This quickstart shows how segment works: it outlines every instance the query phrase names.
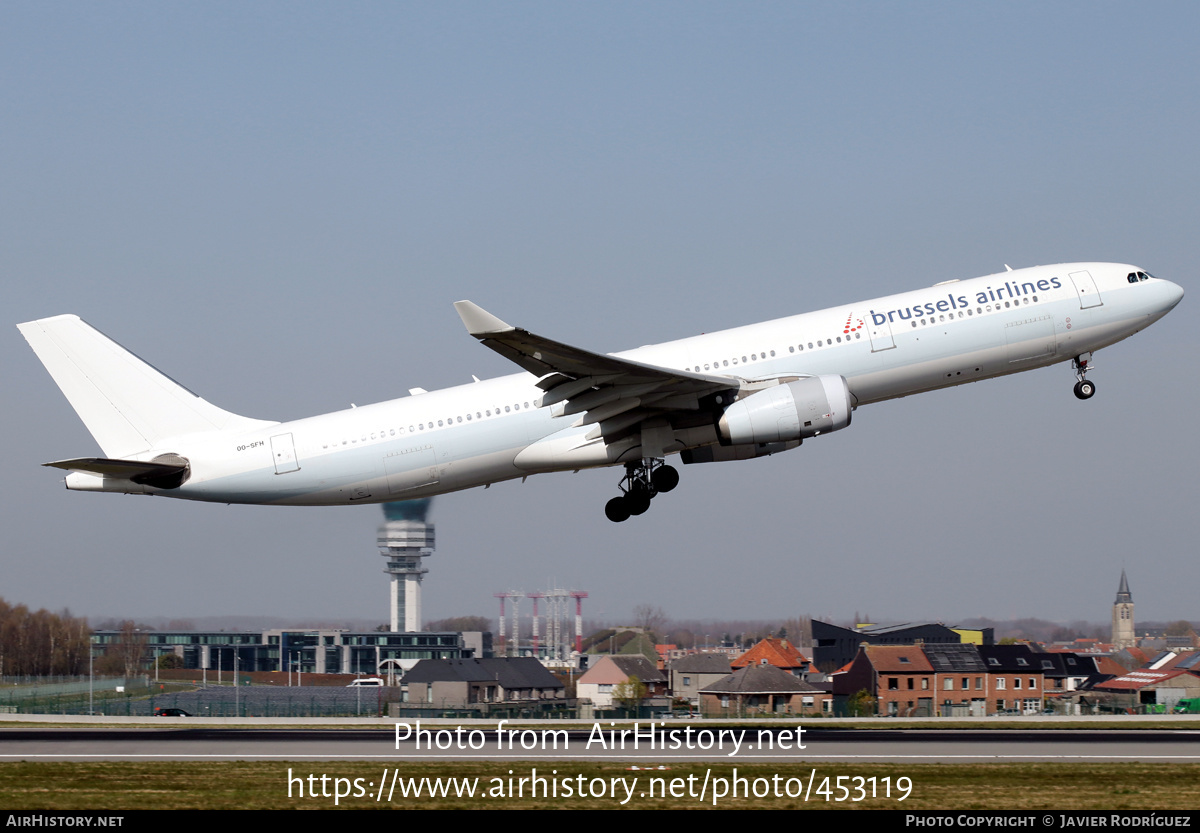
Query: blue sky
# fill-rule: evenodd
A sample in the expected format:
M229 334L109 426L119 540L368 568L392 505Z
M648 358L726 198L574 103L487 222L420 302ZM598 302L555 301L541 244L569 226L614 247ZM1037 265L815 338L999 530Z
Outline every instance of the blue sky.
M451 302L468 297L515 324L595 350L611 351L1021 266L1078 260L1131 261L1192 291L1196 251L1200 63L1192 42L1200 16L1192 4L781 4L12 3L0 15L0 293L10 323L73 311L224 409L284 420L510 372L509 365L464 334ZM1140 618L1195 618L1195 387L1196 305L1192 297L1155 327L1097 355L1095 399L1077 403L1065 365L861 409L852 428L766 461L684 468L682 486L633 523L610 525L601 512L620 475L612 470L539 477L434 500L439 546L424 588L427 617L494 612L493 591L566 585L590 591L588 612L615 621L647 601L677 618L831 616L867 609L877 619L1037 616L1105 620L1122 567L1127 568ZM4 598L92 615L189 616L223 613L386 618L386 580L373 543L379 507L305 509L213 506L127 496L68 493L44 462L98 450L12 325L0 355L5 436Z

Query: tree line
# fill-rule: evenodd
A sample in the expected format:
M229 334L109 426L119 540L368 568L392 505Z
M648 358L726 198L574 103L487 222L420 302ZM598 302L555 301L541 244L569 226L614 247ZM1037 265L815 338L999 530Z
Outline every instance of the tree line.
M31 611L24 605L11 605L0 597L0 676L23 676L82 675L87 673L91 631L85 618L72 616L68 610L55 614L45 610Z

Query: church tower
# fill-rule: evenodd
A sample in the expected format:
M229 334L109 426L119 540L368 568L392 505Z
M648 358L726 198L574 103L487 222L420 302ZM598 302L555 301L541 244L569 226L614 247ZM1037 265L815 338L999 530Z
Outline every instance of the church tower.
M1119 588L1117 593L1112 612L1112 642L1116 650L1135 647L1134 622L1134 607L1125 571L1122 570Z

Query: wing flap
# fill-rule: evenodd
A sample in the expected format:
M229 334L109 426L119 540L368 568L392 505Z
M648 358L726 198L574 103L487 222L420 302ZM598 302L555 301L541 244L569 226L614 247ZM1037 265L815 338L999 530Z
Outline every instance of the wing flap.
M581 379L571 379L560 374L553 374L561 378L557 384L542 389L549 391L542 398L542 406L547 407L569 399L615 381L620 378L616 376L588 376Z

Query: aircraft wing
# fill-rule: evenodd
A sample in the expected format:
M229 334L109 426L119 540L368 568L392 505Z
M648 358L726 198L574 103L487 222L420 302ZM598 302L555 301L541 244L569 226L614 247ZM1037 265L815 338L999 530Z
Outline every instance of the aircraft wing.
M575 424L598 424L588 438L603 436L609 442L634 432L643 421L658 417L677 427L696 422L711 421L703 414L702 399L738 388L740 380L735 377L694 373L645 364L603 354L598 354L549 339L510 325L465 299L454 305L468 331L485 345L539 378L537 386L543 390L542 407L562 405L562 415L583 414Z

